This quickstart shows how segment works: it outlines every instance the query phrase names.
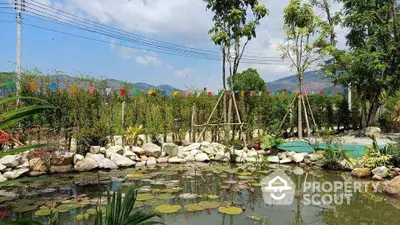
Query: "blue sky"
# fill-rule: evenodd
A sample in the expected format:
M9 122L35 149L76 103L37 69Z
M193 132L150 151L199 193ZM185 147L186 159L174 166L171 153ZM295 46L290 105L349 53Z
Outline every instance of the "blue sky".
M77 29L24 16L24 23L53 29L103 40L111 43L100 43L43 30L24 25L22 37L22 61L24 69L38 68L44 72L59 70L71 75L76 76L78 72L98 77L112 78L134 82L144 82L154 85L168 84L183 89L193 86L197 88L209 87L212 91L222 87L220 62L160 54L114 45L112 43L121 43L121 41ZM53 0L34 0L46 5L105 24L119 28L123 30L178 44L208 50L219 51L211 42L207 30L212 26L211 13L205 10L205 3L201 0L174 0L170 1L160 0L65 0L61 1ZM272 0L260 0L270 9L271 14L263 20L257 31L258 35L256 39L252 40L247 49L245 54L278 58L280 54L276 47L283 41L282 22L282 11L289 0L278 1L271 5ZM15 23L0 23L1 32L0 39L0 71L14 71L16 58L16 27ZM250 67L256 68L267 82L293 74L289 66L278 63L274 65L242 65L241 70ZM1 13L14 11L0 8L0 20L15 21L15 15Z

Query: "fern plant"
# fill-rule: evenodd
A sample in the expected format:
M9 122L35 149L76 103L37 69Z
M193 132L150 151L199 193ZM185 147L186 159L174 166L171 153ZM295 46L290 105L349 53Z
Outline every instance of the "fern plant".
M124 137L127 145L134 145L134 146L138 145L138 141L141 140L137 137L144 132L144 129L142 125L138 125L136 126L132 126L128 127L126 131L123 132ZM140 145L142 144L144 143L140 143Z

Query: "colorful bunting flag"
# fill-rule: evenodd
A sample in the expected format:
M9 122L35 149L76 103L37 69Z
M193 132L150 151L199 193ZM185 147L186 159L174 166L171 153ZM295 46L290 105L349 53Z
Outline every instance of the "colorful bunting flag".
M74 94L77 92L77 87L78 86L74 85L72 86L71 87L71 93Z
M134 96L138 96L140 93L140 89L134 89Z
M191 94L190 93L189 91L185 91L184 96L187 97Z
M95 90L95 87L89 87L88 89L90 94L93 94Z
M125 96L126 94L126 89L122 88L120 91L121 96Z
M201 97L200 96L202 92L198 92L197 95L197 97Z
M14 82L9 82L8 81L7 86L9 89L13 89L14 87Z
M179 93L178 91L173 91L172 93L175 98Z
M162 92L162 96L167 96L167 91L163 90Z
M221 97L222 94L222 90L219 90L218 93L218 97Z
M29 88L31 92L34 92L35 91L37 86L36 82L30 82L29 84Z
M252 97L254 93L254 91L250 91L249 94L250 97Z
M212 92L208 92L208 97L212 97L213 95L213 93Z
M320 90L320 95L324 95L324 91L322 90Z
M55 91L57 88L57 84L53 83L51 84L50 85L50 89L51 91Z
M147 93L149 94L147 95L151 95L155 92L154 91L153 89L149 89Z

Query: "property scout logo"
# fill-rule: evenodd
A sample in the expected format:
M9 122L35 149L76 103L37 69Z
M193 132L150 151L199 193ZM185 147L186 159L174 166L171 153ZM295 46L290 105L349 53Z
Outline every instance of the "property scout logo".
M295 185L293 181L281 170L277 170L261 180L261 184L264 202L269 205L291 205L294 199L295 189Z

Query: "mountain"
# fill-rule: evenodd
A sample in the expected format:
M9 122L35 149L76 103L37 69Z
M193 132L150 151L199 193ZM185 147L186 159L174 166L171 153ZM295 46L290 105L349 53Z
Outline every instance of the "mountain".
M50 82L58 83L61 86L66 84L70 85L74 84L80 86L90 86L90 82L84 81L80 81L81 78L74 77L66 75L55 75L50 77ZM141 82L137 82L139 83L128 83L132 85L133 85L134 88L146 91L150 89L164 90L169 92L172 91L182 91L179 89L165 84L157 86L156 86ZM104 87L109 87L113 89L113 90L117 90L121 89L121 82L120 80L112 79L105 79L105 83ZM0 72L0 84L5 82L10 79L14 76L14 72ZM34 82L40 83L40 79L39 79Z
M303 88L308 92L319 92L324 89L325 93L329 91L333 93L338 87L341 92L345 91L343 87L334 86L331 79L326 77L325 75L316 71L310 71L303 74ZM297 76L293 75L270 82L267 83L268 91L271 92L275 92L284 89L288 91L294 91L298 90L297 81Z

